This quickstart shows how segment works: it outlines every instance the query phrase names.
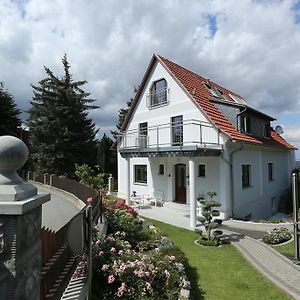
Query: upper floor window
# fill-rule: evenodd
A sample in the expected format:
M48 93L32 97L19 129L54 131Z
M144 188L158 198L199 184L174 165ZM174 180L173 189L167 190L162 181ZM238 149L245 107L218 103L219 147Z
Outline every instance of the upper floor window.
M240 123L241 127L241 132L244 133L251 133L251 121L250 116L241 116L240 120L241 124Z
M264 137L270 138L271 133L270 130L270 124L268 123L264 123L264 129L263 127L264 133Z
M178 146L183 144L183 116L181 115L179 116L173 117L171 118L172 130L172 145L174 146Z
M159 80L154 82L151 87L149 97L149 107L153 107L168 103L168 91L167 82L165 79L161 79Z
M146 148L148 143L148 123L146 122L139 124L139 131L138 142L138 146L142 148Z
M157 174L161 175L164 175L165 171L164 168L164 164L159 164L159 173Z

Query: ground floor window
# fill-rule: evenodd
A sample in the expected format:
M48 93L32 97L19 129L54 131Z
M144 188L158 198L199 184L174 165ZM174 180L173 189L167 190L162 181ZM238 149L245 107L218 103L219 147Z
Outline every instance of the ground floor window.
M242 167L242 187L245 188L250 186L251 184L251 165L249 164L243 164Z
M199 164L198 169L198 177L205 177L206 175L206 173L205 164Z
M159 167L159 173L157 174L161 175L164 175L165 171L164 173L164 164L160 164Z
M147 182L147 165L134 165L134 182L137 183L142 183L146 184Z
M268 179L269 181L273 181L274 180L273 167L273 163L268 163Z

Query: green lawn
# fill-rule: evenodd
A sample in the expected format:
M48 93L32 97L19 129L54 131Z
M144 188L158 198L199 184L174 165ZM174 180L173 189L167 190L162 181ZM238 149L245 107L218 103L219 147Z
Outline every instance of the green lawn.
M167 234L170 239L184 252L189 264L187 271L188 276L191 282L192 288L191 292L194 299L210 299L214 300L219 299L221 300L226 299L251 299L255 300L262 299L291 299L287 294L278 288L255 269L247 262L236 248L232 245L225 245L219 248L201 247L194 244L194 241L197 239L198 235L191 231L156 221L144 218L157 227L163 232Z
M283 255L289 258L289 259L293 259L294 257L294 241L293 241L289 243L284 245L278 246L273 246L273 249L277 251Z

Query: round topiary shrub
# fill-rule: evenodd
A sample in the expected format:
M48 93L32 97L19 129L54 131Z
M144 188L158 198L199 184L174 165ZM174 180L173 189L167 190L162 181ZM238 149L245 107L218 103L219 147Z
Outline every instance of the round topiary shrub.
M283 228L275 228L271 231L270 231L262 238L263 242L267 243L268 244L278 244L283 243L289 240L293 237L292 233L286 228L282 227Z

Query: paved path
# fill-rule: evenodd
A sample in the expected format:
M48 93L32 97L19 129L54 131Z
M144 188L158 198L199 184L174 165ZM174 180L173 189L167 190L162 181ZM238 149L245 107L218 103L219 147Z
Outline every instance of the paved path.
M224 233L241 252L249 262L276 285L284 290L295 299L300 300L300 267L295 265L287 258L280 254L271 247L259 241L266 232L276 227L285 227L292 229L291 224L260 224L248 222L241 222L232 220L228 220L221 226ZM171 205L166 205L162 208L157 208L139 209L138 211L140 215L144 216L183 228L189 229L189 215L187 210L176 209Z
M57 231L72 219L81 209L81 208L85 206L83 202L79 202L79 200L67 193L62 192L57 189L53 188L48 188L40 184L36 184L39 193L51 193L51 200L42 205L42 226L50 229L54 231Z

